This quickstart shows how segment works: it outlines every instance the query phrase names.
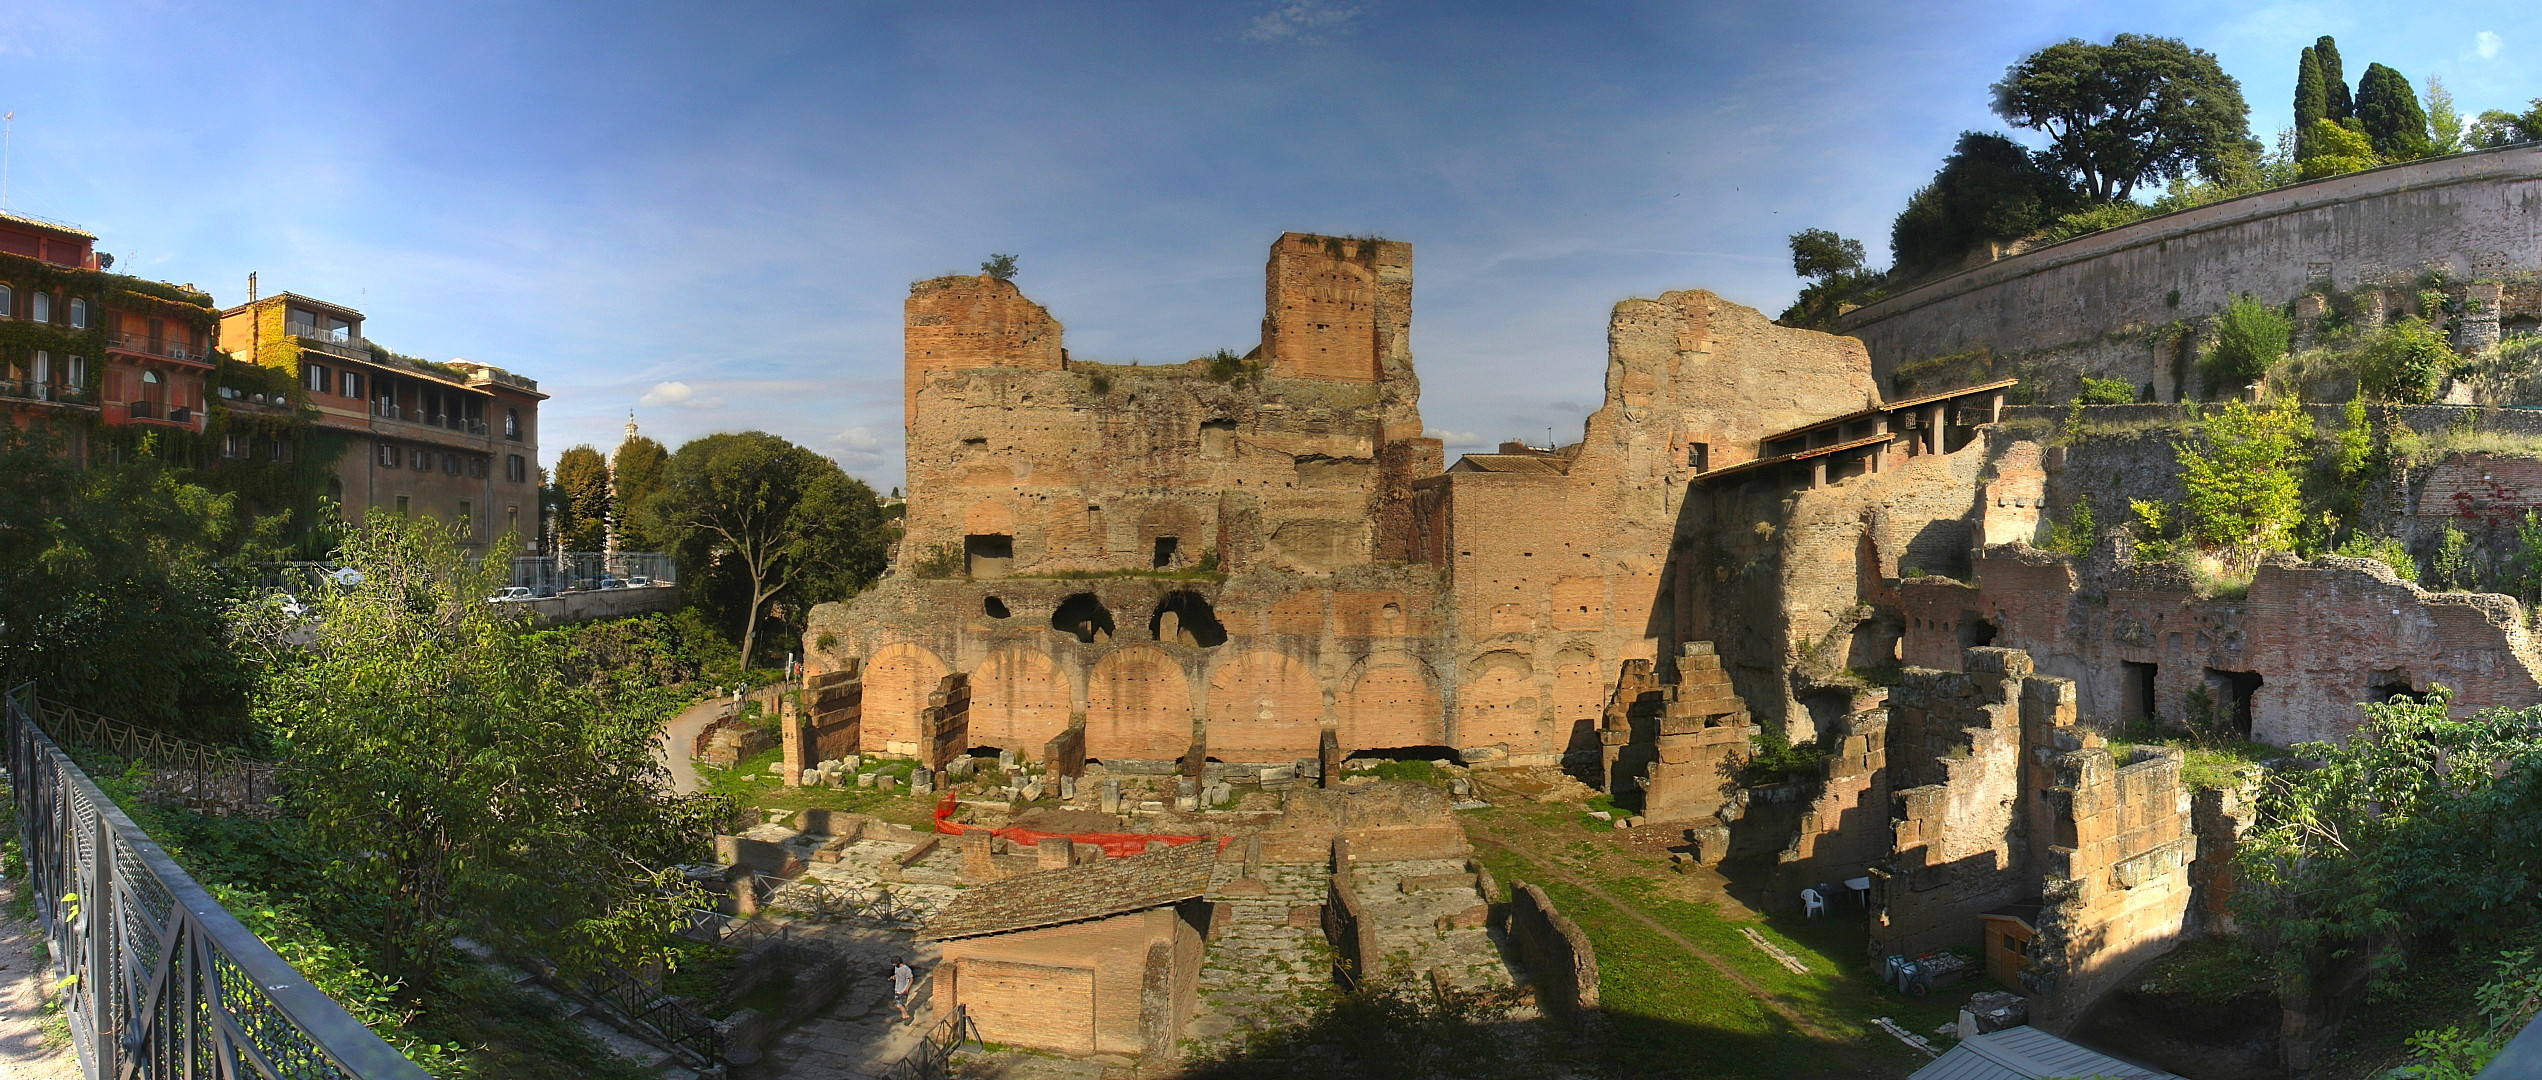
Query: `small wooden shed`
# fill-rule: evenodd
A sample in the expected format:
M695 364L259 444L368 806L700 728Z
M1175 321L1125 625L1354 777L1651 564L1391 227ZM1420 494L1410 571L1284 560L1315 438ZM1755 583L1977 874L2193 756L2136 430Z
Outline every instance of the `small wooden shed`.
M1202 901L1218 846L1205 840L1142 854L1019 876L967 889L918 931L919 938L943 943L931 994L940 1013L966 1005L985 1040L1065 1054L1138 1054L1158 1061L1170 1058L1195 1007L1208 904Z

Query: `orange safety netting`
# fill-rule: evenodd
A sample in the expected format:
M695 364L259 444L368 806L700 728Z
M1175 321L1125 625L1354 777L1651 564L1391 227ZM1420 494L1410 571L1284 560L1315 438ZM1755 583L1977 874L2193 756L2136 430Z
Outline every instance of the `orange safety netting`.
M978 830L1026 847L1037 846L1040 840L1051 837L1063 837L1075 843L1095 844L1101 846L1109 857L1124 857L1143 853L1148 842L1160 841L1169 845L1181 845L1209 838L1189 835L1122 833L1048 833L1020 827L995 828L957 823L948 820L958 804L956 794L947 790L933 814L937 833L958 835ZM1219 846L1222 851L1230 838L1220 837Z

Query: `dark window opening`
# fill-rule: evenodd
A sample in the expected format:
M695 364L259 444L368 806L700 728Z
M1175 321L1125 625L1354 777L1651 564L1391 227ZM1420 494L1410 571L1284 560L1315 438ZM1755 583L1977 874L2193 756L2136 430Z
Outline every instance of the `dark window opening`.
M2121 719L2126 722L2152 720L2156 715L2156 681L2159 669L2157 664L2121 661Z
M1161 536L1154 539L1152 559L1152 566L1156 568L1169 568L1174 565L1178 546L1178 537L1168 536Z
M2423 696L2414 690L2407 680L2385 682L2375 686L2369 692L2365 703L2372 704L2386 704L2397 698L2410 703L2417 703L2423 701Z
M1231 419L1212 419L1201 423L1199 429L1201 453L1206 457L1221 457L1227 454L1231 448L1235 424Z
M995 619L1005 619L1011 617L1011 612L1007 606L1000 597L992 595L984 598L983 605L983 612L987 617Z
M2210 668L2205 671L2206 683L2216 703L2217 719L2229 733L2248 740L2253 732L2253 701L2257 692L2264 684L2261 673L2244 671L2226 671Z
M1708 471L1708 443L1694 443L1690 446L1688 464L1697 472Z
M1011 535L999 534L973 534L965 536L966 575L977 578L995 579L1005 577L1013 566L1013 539Z
M1064 599L1052 615L1050 624L1053 629L1073 635L1082 643L1090 644L1110 640L1114 631L1113 616L1092 593L1079 593Z
M1177 643L1203 648L1215 647L1225 642L1227 635L1209 602L1199 592L1178 590L1165 595L1151 618L1151 635L1156 641Z
M1975 611L1962 611L1958 620L1957 633L1959 645L1963 648L1992 646L1997 634L1997 627L1991 622L1983 618Z

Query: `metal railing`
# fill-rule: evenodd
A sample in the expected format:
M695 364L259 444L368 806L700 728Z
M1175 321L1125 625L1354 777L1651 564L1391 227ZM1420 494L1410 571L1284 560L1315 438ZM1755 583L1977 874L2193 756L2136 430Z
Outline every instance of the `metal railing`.
M968 1014L967 1005L956 1005L950 1014L933 1026L911 1051L881 1075L884 1080L948 1080L951 1058L965 1044L985 1046L976 1024Z
M40 381L32 379L0 379L0 398L78 405L95 406L97 395L94 388L77 386L65 383Z
M610 578L626 581L641 577L654 584L671 584L677 581L677 563L670 554L656 552L558 552L550 555L513 557L511 569L511 585L582 590L598 589L603 579Z
M671 1048L691 1056L697 1065L717 1069L724 1065L723 1029L716 1022L684 1006L678 998L664 993L660 986L605 960L585 977L581 987L597 1001L630 1022L650 1030Z
M275 763L253 759L235 749L192 741L77 708L32 697L26 704L27 715L54 742L105 752L161 772L157 788L188 807L219 816L257 815L271 812L271 800L278 792Z
M806 874L791 879L763 873L753 875L761 906L828 923L848 923L879 928L915 929L929 913L895 895L887 886L858 886L832 882Z
M107 336L109 348L127 352L200 362L209 360L208 349L190 349L185 342L122 332L109 332Z
M53 966L50 979L63 987L72 1043L86 1076L162 1080L282 1080L429 1080L429 1076L320 992L218 904L84 774L35 722L31 683L7 694L4 717L8 770L29 881Z

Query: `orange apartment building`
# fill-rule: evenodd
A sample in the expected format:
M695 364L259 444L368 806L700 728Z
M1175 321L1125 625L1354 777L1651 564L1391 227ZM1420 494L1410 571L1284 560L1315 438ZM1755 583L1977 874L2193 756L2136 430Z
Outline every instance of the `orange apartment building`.
M347 441L327 493L349 520L375 508L425 516L462 527L462 543L481 551L508 531L517 531L525 550L537 550L540 529L537 407L545 398L535 381L489 365L460 361L441 364L403 356L369 342L363 335L363 314L352 308L285 292L220 312L220 347L237 358L289 374L316 415L316 426Z
M0 403L14 423L25 425L46 418L90 421L58 425L73 454L85 458L90 430L96 425L168 428L200 434L205 428L207 378L216 366L210 351L218 320L211 297L199 290L104 272L112 257L96 253L94 235L59 223L0 213Z

